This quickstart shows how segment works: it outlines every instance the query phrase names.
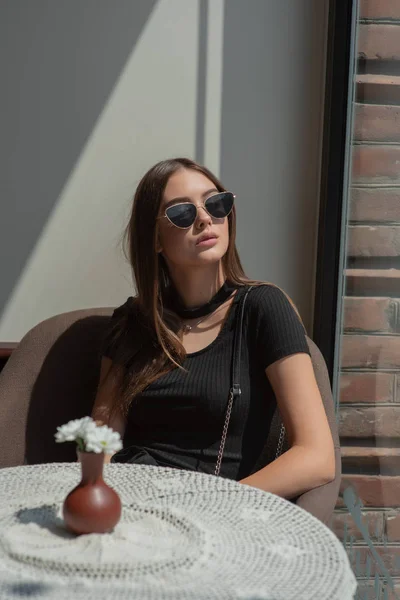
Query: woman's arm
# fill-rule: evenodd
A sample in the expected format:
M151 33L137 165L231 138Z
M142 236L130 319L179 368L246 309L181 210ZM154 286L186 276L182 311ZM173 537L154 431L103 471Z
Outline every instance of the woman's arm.
M126 421L123 415L116 410L111 417L111 410L115 398L118 393L118 370L116 371L117 375L116 377L109 376L112 363L111 359L102 356L99 383L95 400L92 411L92 418L98 422L107 425L119 433L123 439L126 426ZM105 455L105 463L109 463L111 459L112 455Z
M270 464L242 480L242 483L268 491L288 499L293 498L309 490L332 481L335 476L335 460L333 440L323 404L315 378L313 366L310 357L304 353L297 353L274 362L265 371L274 391L288 438L290 448Z

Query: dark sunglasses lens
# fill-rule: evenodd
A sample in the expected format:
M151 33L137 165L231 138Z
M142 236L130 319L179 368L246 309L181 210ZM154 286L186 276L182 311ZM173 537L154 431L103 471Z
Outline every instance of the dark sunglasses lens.
M210 215L216 218L223 218L227 216L231 212L234 202L234 197L232 193L228 192L224 192L222 193L216 194L208 198L205 203L205 206Z
M194 204L189 203L180 204L174 205L166 209L166 214L169 220L176 226L182 228L187 228L191 226L194 222L196 218L196 208Z

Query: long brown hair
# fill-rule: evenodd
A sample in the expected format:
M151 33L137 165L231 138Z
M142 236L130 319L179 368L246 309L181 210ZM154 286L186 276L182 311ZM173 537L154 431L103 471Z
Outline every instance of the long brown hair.
M118 367L118 396L113 407L126 415L134 398L159 377L182 363L186 355L182 342L182 323L174 313L167 309L167 300L173 286L165 260L157 250L157 219L165 188L170 177L181 169L190 169L201 173L207 177L219 191L226 191L219 179L205 167L187 158L176 158L162 161L153 166L140 181L135 194L130 219L126 228L124 241L127 256L131 264L137 295L131 310L123 312L110 333L109 342L113 349L113 368L110 372L115 374ZM235 245L236 231L236 214L234 206L228 217L229 235L228 249L222 260L225 278L240 286L251 283L258 284L263 282L249 280L245 274Z

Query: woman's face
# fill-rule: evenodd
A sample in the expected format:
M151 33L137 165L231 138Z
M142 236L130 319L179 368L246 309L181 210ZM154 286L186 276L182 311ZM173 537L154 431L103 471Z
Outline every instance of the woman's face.
M220 261L228 249L229 239L228 218L215 218L210 216L204 208L204 203L209 197L218 192L213 182L200 172L188 169L181 169L170 177L166 186L159 213L158 226L158 251L162 253L169 267L190 267L211 265ZM192 226L187 229L180 229L172 224L168 219L164 217L166 208L172 204L181 202L191 202L197 206L197 216Z

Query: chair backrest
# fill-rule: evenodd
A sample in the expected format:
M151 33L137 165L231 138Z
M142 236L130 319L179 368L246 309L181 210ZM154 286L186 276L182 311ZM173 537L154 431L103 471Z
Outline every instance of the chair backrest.
M70 312L55 316L40 323L25 335L0 374L0 467L49 462L72 461L76 459L75 450L72 444L56 444L54 438L56 427L72 419L90 414L98 383L102 342L113 308L98 308Z
M90 414L98 384L102 342L113 308L98 308L75 311L55 316L40 323L25 335L0 374L0 468L4 467L47 462L75 461L75 450L71 444L56 444L54 438L56 427L72 419ZM341 462L338 430L327 368L321 352L311 340L307 338L315 374L330 426L335 447L336 461L336 476L334 481L305 493L295 502L324 522L329 522L338 497L341 478ZM281 426L280 411L276 411L262 459L264 466L275 458ZM283 452L288 447L285 442Z

